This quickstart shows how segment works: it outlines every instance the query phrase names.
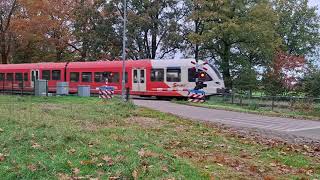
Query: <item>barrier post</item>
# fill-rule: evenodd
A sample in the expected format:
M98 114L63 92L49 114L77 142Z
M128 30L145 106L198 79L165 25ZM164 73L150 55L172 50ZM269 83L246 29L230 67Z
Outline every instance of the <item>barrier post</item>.
M128 86L126 89L126 101L129 101L130 92L130 88Z
M205 92L202 90L189 90L188 99L189 102L197 103L201 103L205 102Z

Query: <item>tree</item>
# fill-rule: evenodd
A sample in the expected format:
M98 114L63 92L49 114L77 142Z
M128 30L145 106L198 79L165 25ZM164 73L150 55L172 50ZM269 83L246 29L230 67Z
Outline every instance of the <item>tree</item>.
M162 58L172 55L180 48L181 43L184 39L181 33L182 29L181 21L184 16L184 12L179 5L179 1L171 0L148 0L144 1L138 0L133 0L128 2L128 47L130 50L128 55L132 59L136 59L151 58L149 59ZM120 13L122 14L121 8L118 8Z
M307 74L306 75L303 80L303 90L306 94L307 96L318 97L320 96L320 73L319 69L313 69Z
M17 46L15 51L16 62L20 62L21 60L30 62L47 61L62 61L67 59L63 55L69 54L68 47L68 42L72 40L70 24L72 21L73 0L36 1L20 0L18 14L13 25L16 29L17 39Z
M264 75L263 82L264 87L266 94L275 95L282 94L286 91L288 91L293 90L295 86L299 81L300 75L301 77L303 73L306 60L303 56L294 56L281 51L279 51L275 57L271 65L269 66Z
M234 83L235 89L239 90L240 91L248 91L250 96L252 95L253 90L256 90L258 86L257 75L257 74L253 68L251 66L247 65L247 66L242 67L240 71L238 72L236 77L235 78Z
M236 57L241 57L242 60L244 55L248 57L253 66L261 62L262 59L257 59L253 58L253 55L258 54L265 54L271 55L278 43L278 38L275 31L275 26L277 22L277 18L270 3L262 0L258 1L253 1L237 0L238 1L217 0L213 1L205 0L200 2L197 19L198 17L204 22L203 33L199 34L193 33L191 36L191 42L201 41L202 46L212 57L218 64L222 72L225 82L226 88L232 88L233 75L232 74L233 66L237 66Z
M320 24L320 19L316 7L309 7L308 0L273 0L274 6L277 13L279 17L279 23L276 29L278 33L282 39L282 50L289 54L294 55L311 55L316 52L316 48L320 42L319 30Z
M9 60L8 58L11 51L12 42L14 37L11 27L11 22L17 7L17 1L15 0L1 0L0 3L0 45L1 63L3 64L7 64Z

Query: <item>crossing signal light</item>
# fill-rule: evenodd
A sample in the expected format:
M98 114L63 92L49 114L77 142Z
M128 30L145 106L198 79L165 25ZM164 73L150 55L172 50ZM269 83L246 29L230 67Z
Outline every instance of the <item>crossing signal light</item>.
M200 72L199 75L200 80L201 79L205 79L206 77L206 73L204 72Z

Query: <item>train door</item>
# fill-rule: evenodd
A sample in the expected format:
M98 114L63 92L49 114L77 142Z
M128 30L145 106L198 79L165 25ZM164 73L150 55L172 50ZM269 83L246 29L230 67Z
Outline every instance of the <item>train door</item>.
M31 73L31 86L33 89L36 80L39 80L39 70L32 70Z
M132 72L132 78L133 76L132 80L133 82L132 89L134 91L140 91L145 92L146 90L146 69L133 69Z

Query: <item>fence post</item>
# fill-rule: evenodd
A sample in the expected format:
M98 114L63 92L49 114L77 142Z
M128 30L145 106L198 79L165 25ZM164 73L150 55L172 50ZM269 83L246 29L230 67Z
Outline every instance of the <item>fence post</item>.
M46 97L48 97L48 80L46 80Z
M128 86L126 89L126 101L129 101L130 89Z
M2 86L3 94L5 94L5 77L3 80Z
M11 89L12 87L11 91L11 95L13 95L14 82L12 79L11 83L12 85Z
M272 112L274 109L274 104L275 98L276 97L272 96Z
M242 108L243 103L242 105L242 98L243 98L241 94L240 96L240 105Z
M21 84L21 97L23 95L24 89L24 81L22 79Z
M231 104L234 104L234 95L235 94L231 93Z

